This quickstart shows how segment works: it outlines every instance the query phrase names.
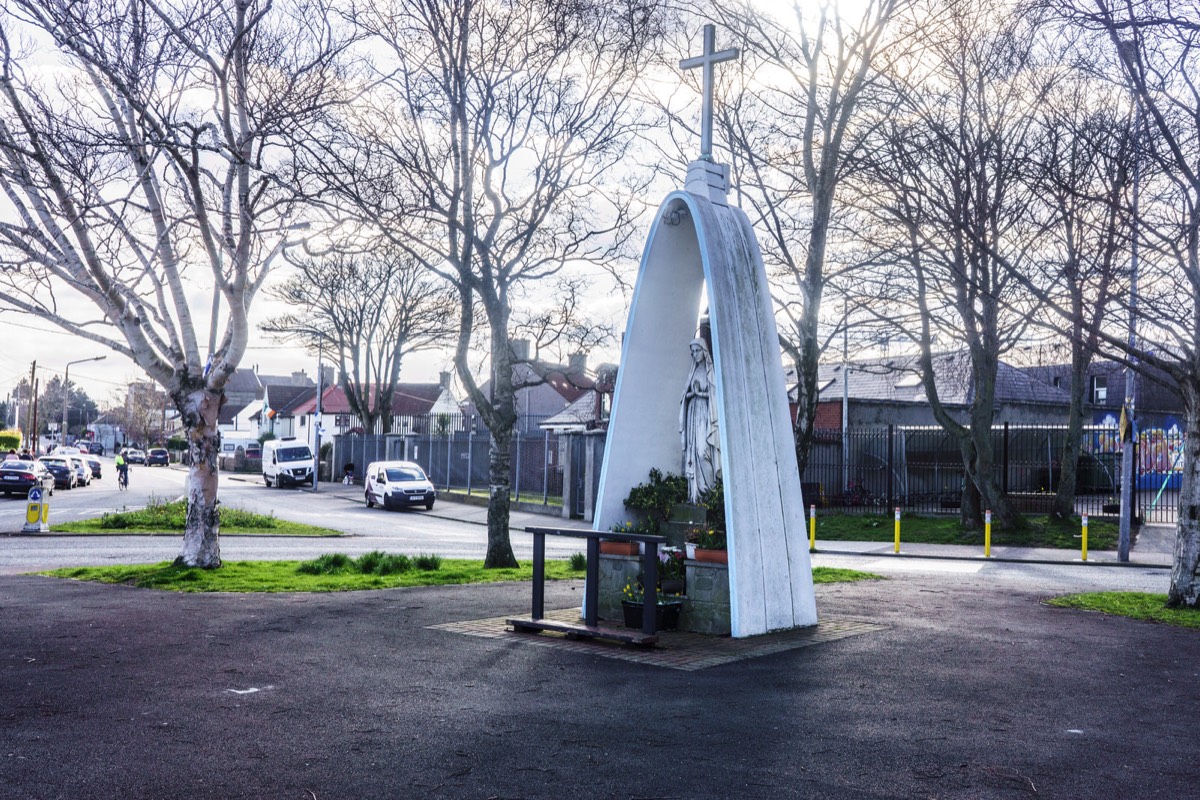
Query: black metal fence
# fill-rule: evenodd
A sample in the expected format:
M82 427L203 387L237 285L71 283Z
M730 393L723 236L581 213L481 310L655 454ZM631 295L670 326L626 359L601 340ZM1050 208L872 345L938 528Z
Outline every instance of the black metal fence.
M883 512L894 507L925 513L949 512L960 508L965 473L961 453L955 439L939 427L889 427L877 429L819 430L803 478L809 503L861 512ZM1001 490L1021 512L1044 513L1050 510L1061 479L1066 427L1004 425L991 433ZM1182 461L1182 435L1177 431L1142 431L1134 453L1137 472L1134 513L1156 523L1175 520ZM1113 428L1087 427L1077 464L1076 513L1116 514L1121 484L1121 449L1119 431Z
M895 507L923 513L954 513L960 506L965 474L956 440L939 427L890 427L818 431L803 479L806 502L853 512L883 513ZM490 441L487 430L463 415L434 415L405 419L397 433L382 436L346 435L334 437L333 474L341 475L344 464L353 464L357 481L371 461L407 458L420 464L439 488L487 495ZM1060 482L1066 431L1064 427L1005 425L994 428L992 438L1001 490L1020 512L1048 513ZM562 505L566 447L576 446L574 465L582 465L582 439L541 430L542 417L522 416L511 443L512 497L525 502ZM1183 440L1181 431L1143 428L1135 448L1137 476L1133 513L1151 522L1175 522L1181 477ZM1077 465L1076 512L1109 516L1117 513L1121 482L1121 447L1118 429L1088 426ZM565 478L579 483L573 495L577 504L583 502L582 473ZM597 460L604 450L602 437L597 442ZM572 510L582 516L583 507Z
M352 465L355 479L360 482L368 463L381 460L409 460L420 464L437 488L488 495L490 438L486 429L460 414L438 414L425 417L405 418L396 433L384 435L339 435L334 437L334 474L341 475L346 465ZM558 435L540 428L538 424L547 418L529 415L521 417L515 429L510 447L513 498L522 502L561 505L563 492L563 443Z

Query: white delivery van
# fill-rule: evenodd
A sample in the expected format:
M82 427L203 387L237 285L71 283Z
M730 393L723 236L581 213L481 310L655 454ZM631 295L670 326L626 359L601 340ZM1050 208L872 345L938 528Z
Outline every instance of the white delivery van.
M292 437L265 441L262 446L262 467L265 486L311 485L316 465L312 451L308 444Z
M370 463L365 474L364 491L366 506L370 508L378 504L389 510L423 504L427 510L432 510L436 497L436 490L419 465L415 463L402 461L385 461Z

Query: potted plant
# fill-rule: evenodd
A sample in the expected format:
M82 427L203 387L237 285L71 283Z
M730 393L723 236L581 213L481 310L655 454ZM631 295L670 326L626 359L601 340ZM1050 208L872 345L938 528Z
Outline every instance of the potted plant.
M724 529L709 528L692 528L695 547L693 553L694 560L702 562L728 564L728 555L726 535Z
M664 547L659 551L658 584L660 596L683 596L686 591L686 573L684 553L677 548Z
M602 539L600 543L600 550L602 554L627 556L637 556L640 550L638 542L615 541ZM643 521L637 523L629 522L614 524L610 530L617 533L654 533L653 525Z
M728 557L725 520L725 508L723 482L719 478L714 486L705 492L700 499L700 503L706 509L707 525L689 529L690 540L695 546L693 558L698 561L728 564Z
M626 582L622 594L622 607L625 626L629 628L642 629L645 597L640 576L636 581L632 579ZM657 599L655 626L655 630L672 630L677 627L683 600L677 596L667 596L659 595Z

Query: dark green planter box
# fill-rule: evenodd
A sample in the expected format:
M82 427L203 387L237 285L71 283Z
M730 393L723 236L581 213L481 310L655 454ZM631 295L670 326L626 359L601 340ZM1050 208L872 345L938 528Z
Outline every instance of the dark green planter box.
M656 621L655 630L674 630L678 625L680 611L682 606L682 602L669 602L656 605ZM641 630L643 621L643 604L639 602L627 601L622 601L622 607L625 627Z

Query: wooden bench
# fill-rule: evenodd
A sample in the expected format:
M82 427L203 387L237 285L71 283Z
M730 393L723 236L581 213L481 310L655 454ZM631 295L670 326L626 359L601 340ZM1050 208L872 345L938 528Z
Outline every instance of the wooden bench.
M505 622L518 632L535 632L552 631L566 634L570 638L596 638L644 646L657 643L656 626L658 547L666 542L665 537L657 535L533 527L527 527L525 531L533 535L532 612L530 618L508 618ZM606 540L643 543L643 584L645 588L642 613L643 624L640 632L625 628L612 628L598 625L599 553L599 543L602 538ZM545 536L560 536L586 539L586 575L583 625L544 618Z

